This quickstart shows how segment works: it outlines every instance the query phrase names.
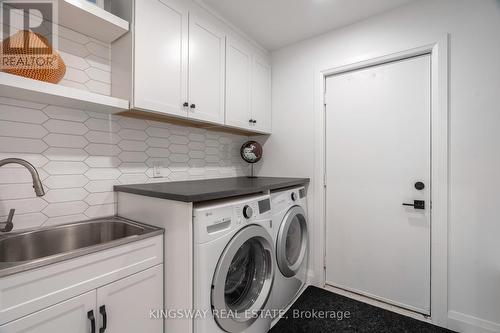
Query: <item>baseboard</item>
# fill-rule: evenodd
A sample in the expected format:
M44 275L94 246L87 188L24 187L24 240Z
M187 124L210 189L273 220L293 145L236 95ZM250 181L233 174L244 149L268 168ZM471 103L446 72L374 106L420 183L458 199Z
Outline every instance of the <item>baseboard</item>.
M329 285L324 285L323 289L364 303L368 304L393 312L409 317L425 322L432 323L431 318L423 315L419 313L386 303L379 300L349 291L342 289Z
M448 324L449 328L458 332L465 333L500 333L500 323L497 323L472 316L462 313L454 311L448 311Z

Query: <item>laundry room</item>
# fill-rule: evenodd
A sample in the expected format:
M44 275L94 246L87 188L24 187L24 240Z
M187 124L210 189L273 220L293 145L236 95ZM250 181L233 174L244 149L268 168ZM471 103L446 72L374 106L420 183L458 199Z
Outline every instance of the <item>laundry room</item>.
M0 0L0 333L240 333L413 332L500 333L500 153L500 0Z

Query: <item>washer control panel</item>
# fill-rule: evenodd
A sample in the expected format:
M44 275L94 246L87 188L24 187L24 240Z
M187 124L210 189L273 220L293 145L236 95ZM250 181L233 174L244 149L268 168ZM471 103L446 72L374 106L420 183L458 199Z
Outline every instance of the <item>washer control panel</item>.
M270 198L263 198L263 199L245 202L244 204L234 206L234 213L237 218L238 224L245 223L249 223L249 222L261 219L266 218L264 215L269 214L271 205L270 202Z
M203 243L215 239L236 228L239 228L249 224L260 224L270 229L269 223L272 219L271 210L271 201L269 195L256 195L245 197L215 201L197 204L193 209L193 223L194 241L197 243Z

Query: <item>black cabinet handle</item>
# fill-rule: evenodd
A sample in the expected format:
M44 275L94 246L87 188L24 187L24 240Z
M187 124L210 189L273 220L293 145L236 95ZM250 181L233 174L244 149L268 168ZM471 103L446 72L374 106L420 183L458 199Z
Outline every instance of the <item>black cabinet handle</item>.
M252 121L254 125L255 124L258 122L255 120Z
M253 123L253 119L249 119L249 123Z
M193 109L197 106L195 104L191 104L190 107L192 109Z
M91 333L96 333L95 330L96 326L95 323L95 319L94 312L95 311L92 310L88 311L87 316L91 323Z
M415 209L424 210L425 208L425 201L421 200L414 200L414 203L404 203L401 205L406 206L411 206Z
M183 107L188 107L189 105L188 101L187 103L186 101L184 104L183 102Z
M106 331L107 325L107 315L105 305L102 305L99 310L100 313L102 317L103 321L102 327L100 328L99 333L104 333Z

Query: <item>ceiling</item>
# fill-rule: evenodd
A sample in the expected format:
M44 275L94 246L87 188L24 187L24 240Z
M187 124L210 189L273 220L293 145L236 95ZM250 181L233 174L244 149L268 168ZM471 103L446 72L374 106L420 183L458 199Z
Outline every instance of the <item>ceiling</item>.
M415 0L197 0L202 1L218 12L225 18L267 49L275 50L287 45L361 20L373 15L390 10Z

